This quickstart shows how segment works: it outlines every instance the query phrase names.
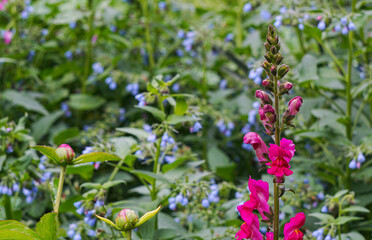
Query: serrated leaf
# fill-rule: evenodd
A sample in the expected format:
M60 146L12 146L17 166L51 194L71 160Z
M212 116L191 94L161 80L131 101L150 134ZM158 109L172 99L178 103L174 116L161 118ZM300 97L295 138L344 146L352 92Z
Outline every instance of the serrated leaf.
M95 215L96 217L110 225L116 229L119 230L113 222L106 218L98 216L99 215Z
M132 128L128 127L126 128L117 128L116 130L118 131L127 133L135 136L139 138L146 138L151 134L146 131L142 129L136 128Z
M40 152L46 156L57 164L60 164L60 160L57 154L56 155L56 150L52 147L47 146L43 146L38 145L36 146L30 147Z
M160 205L158 208L152 211L145 213L139 220L135 227L136 228L140 226L147 221L154 217L159 211L161 207Z
M99 152L94 152L92 153L84 154L73 160L73 164L78 164L83 163L94 162L113 161L120 161L121 159L121 158L115 155L107 153Z
M20 92L13 90L6 90L2 95L4 96L3 97L9 101L13 102L14 104L19 105L25 108L25 109L41 113L42 114L47 115L48 111L36 100L27 93L25 92Z
M175 124L173 125L177 124L190 121L197 121L201 119L199 118L197 118L189 116L181 116L175 115L172 115L168 116L168 117L166 121L169 124Z
M58 233L59 229L59 224L58 217L56 213L49 213L44 215L36 225L36 231L41 237L42 235L43 240L56 240L57 238Z
M146 111L150 113L157 119L161 121L164 121L166 117L166 114L160 110L154 107L148 106L137 106L135 107Z

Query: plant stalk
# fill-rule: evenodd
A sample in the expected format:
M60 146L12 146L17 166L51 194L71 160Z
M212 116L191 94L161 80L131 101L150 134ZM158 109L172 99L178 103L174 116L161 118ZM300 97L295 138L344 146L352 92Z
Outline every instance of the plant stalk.
M4 205L6 216L6 218L7 220L14 219L13 211L12 209L11 200L9 196L5 194L4 197Z
M132 230L127 230L126 234L127 236L127 240L131 240L131 236Z
M276 180L274 184L274 240L278 240L279 238L279 185ZM275 110L277 116L275 124L275 144L279 146L280 146L280 129L279 125L280 121L279 110L279 94L277 80L275 76L273 78L274 84ZM275 178L273 179L275 180L277 179Z
M66 175L66 165L65 165L63 166L62 166L59 179L57 194L55 203L54 208L54 212L58 214L60 203L63 188L65 173Z
M148 0L143 0L141 1L140 1L142 9L143 15L145 18L145 32L146 46L148 54L149 60L149 65L150 79L152 78L154 71L155 62L154 58L152 42L151 41L150 22L150 18L148 8Z
M87 45L85 62L83 79L82 77L81 82L81 92L84 93L86 92L86 82L88 77L90 73L91 64L91 60L93 56L93 46L92 42L93 32L94 14L95 15L93 7L93 2L92 0L88 0L87 3L87 8L88 8L90 12L88 20L88 32L86 41Z
M352 43L353 39L353 32L349 30L348 39L348 49L349 47L348 55L348 59L347 74L345 79L346 81L346 88L347 106L346 117L347 115L347 120L346 135L349 140L352 140L352 122L351 118L352 108L352 104L353 100L351 94L351 85L352 65L353 47Z

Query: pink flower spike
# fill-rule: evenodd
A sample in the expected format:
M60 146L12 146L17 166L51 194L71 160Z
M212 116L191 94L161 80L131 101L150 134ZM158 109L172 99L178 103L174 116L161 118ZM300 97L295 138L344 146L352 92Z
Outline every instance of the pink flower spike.
M243 139L244 143L249 144L251 144L256 153L256 155L260 162L265 162L268 160L263 155L268 153L268 148L264 141L262 139L257 133L253 132L250 132L246 134L245 135Z
M274 233L270 232L267 232L266 235L266 240L273 240L274 238Z
M263 240L262 234L260 233L259 228L259 221L257 215L251 213L249 219L241 225L241 230L236 233L235 238L237 238L237 240L247 239L256 240Z
M280 146L291 153L291 159L294 155L296 150L295 149L295 145L292 140L287 140L289 139L282 138L280 142Z
M4 38L4 43L8 45L9 44L11 43L13 36L13 32L8 30L9 31L5 31L3 36Z
M297 213L295 217L291 218L289 223L286 223L284 227L284 239L282 240L302 240L303 238L303 234L299 229L305 224L306 218L305 214L302 212L298 213Z
M288 176L293 174L293 171L289 170L290 166L289 163L292 157L292 155L290 151L278 146L274 144L270 144L269 151L269 157L272 161L269 165L272 167L266 171L269 174L274 175L278 178L280 178L284 176L282 175Z
M253 198L255 199L257 203L257 207L256 208L261 215L264 220L268 219L264 214L264 212L270 213L270 207L268 203L269 195L269 185L267 182L260 180L255 180L250 178L248 182L249 189L251 192L251 199Z

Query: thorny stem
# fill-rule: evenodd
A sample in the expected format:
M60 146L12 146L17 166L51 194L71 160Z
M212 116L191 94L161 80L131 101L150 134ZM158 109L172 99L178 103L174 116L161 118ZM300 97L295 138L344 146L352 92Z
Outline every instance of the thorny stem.
M58 214L60 202L63 188L65 174L66 172L66 165L62 166L59 179L58 188L57 192L56 199L54 207L54 212Z

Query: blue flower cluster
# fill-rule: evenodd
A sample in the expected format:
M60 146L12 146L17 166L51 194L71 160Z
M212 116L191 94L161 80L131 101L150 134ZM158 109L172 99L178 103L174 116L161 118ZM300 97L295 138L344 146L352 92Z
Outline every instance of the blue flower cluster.
M182 206L187 206L188 204L188 198L181 193L179 193L176 197L172 197L168 199L169 203L169 209L173 210L174 211L175 211L177 207L177 203L178 203Z
M218 121L216 125L220 132L224 134L226 137L230 137L232 133L232 131L235 127L234 123L232 122L231 121L226 124L225 125L224 119L223 121L222 119Z
M130 91L132 95L135 96L138 94L139 90L139 84L137 83L130 83L132 84L128 84L126 87L126 89L129 93Z
M250 130L253 125L255 125L256 121L256 117L258 113L258 111L260 104L258 101L254 101L252 105L253 109L251 109L248 113L248 123L244 125L244 126L241 131L241 133L245 134L251 131L252 130ZM248 151L252 150L252 148L251 144L247 144L243 142L242 144L242 148L248 150Z
M356 159L355 158L353 159L352 160L349 164L349 168L352 169L358 169L360 168L362 163L365 162L365 157L363 153L359 153Z
M254 83L258 85L261 84L262 80L261 76L263 72L263 68L260 67L256 69L251 69L249 73L248 78L252 79L254 82Z
M355 26L353 22L352 21L348 21L347 17L344 17L340 19L340 24L337 24L334 29L336 32L340 32L344 35L348 34L349 31L351 31L355 30Z
M120 108L119 111L119 121L122 122L125 120L125 116L126 110L124 108Z
M96 217L93 215L104 206L104 204L103 200L97 200L94 205L94 208L89 210L84 208L83 203L83 201L78 201L73 204L77 208L76 212L80 215L84 216L84 223L91 227L91 228L93 228L88 231L88 236L92 237L96 236L96 231L95 233L94 227L96 223ZM81 238L80 233L76 233L76 228L78 227L74 225L70 225L68 233L67 233L69 237L75 239L75 238L80 239L82 239L78 237L80 236ZM105 217L106 217L111 214L110 208L105 215Z
M66 102L62 102L61 105L61 110L65 113L63 114L67 117L71 117L71 112L67 103Z
M333 237L329 234L326 234L328 235L324 238L323 239L324 229L322 228L317 229L316 231L312 232L313 237L316 237L316 240L336 240L336 238L331 238Z
M114 90L118 87L117 86L116 80L115 82L111 76L108 76L105 80L105 82L109 87L110 90Z
M35 181L34 182L33 180L31 189L27 189L25 186L22 190L22 192L26 197L26 203L30 204L31 203L36 199L38 191L37 185Z
M9 187L6 185L0 185L0 195L2 194L6 195L11 196L14 194L12 193L18 192L20 188L18 183L14 183L11 187Z
M22 19L26 19L30 16L28 15L33 12L33 7L31 5L31 1L29 0L24 1L25 3L25 7L23 11L22 11L20 15Z
M196 121L190 129L190 133L194 133L199 132L202 128L202 126L200 122L198 121Z
M144 93L143 95L142 93L140 94L135 95L135 99L138 101L139 101L138 106L145 106L146 104Z
M99 74L103 73L104 69L100 62L97 62L92 65L92 69L95 74Z

